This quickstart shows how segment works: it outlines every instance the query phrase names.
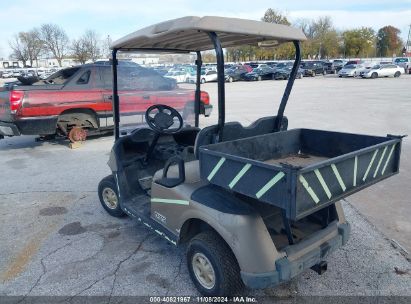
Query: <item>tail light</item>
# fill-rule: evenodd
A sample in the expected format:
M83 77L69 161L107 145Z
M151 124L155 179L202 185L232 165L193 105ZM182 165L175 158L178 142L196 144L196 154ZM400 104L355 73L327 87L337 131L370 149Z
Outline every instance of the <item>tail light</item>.
M208 105L210 102L210 98L208 93L204 91L201 91L200 100L206 105Z
M24 95L24 92L18 91L10 91L10 109L12 113L16 113L21 107Z

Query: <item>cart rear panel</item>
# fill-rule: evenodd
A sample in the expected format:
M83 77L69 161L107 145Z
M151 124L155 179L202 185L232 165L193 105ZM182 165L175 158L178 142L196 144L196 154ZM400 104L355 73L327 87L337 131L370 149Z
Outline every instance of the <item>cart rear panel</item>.
M298 220L347 196L397 173L399 169L401 138L392 136L381 137L305 129L295 129L285 131L204 146L200 148L200 173L202 178L207 180L211 183L278 207L284 209L288 218L294 220Z

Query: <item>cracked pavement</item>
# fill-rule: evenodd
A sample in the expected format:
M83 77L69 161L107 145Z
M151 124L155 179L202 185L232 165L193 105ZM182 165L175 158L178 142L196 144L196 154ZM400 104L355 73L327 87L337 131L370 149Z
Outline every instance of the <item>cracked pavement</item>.
M112 137L96 137L86 142L80 149L72 150L67 148L64 142L34 142L34 137L23 137L0 140L0 166L1 170L0 195L0 296L19 296L22 303L26 297L57 295L69 301L77 296L107 296L110 303L110 297L149 295L198 295L189 277L185 260L185 247L177 248L132 219L110 217L100 205L96 191L98 182L110 173L106 164L112 143ZM264 290L244 291L248 295L262 296L329 295L411 295L411 263L400 251L391 245L391 238L399 239L409 249L410 206L404 199L410 191L406 185L411 177L408 143L406 141L403 148L402 172L397 176L348 199L343 205L348 219L352 225L352 235L347 245L328 257L328 271L321 276L309 270L291 281L278 287ZM361 133L407 133L410 126L399 118L394 122L383 119L386 126L377 125L381 118L375 110L367 126L357 117L349 127L344 121L332 128L330 123L318 117L310 117L291 103L288 114L291 127L305 124L309 127L350 131L361 129ZM315 105L317 111L327 106L325 101L302 95L297 91L290 100L309 100L307 107ZM246 113L237 109L234 114L243 122L254 120L255 112L261 114L261 108ZM264 89L273 83L269 81L257 83L233 83L240 92L246 86L257 85ZM302 79L312 86L322 85L322 79ZM338 123L339 110L327 109ZM391 202L389 211L382 207L384 202ZM268 101L262 108L268 110L273 107ZM346 80L356 83L374 83L360 80ZM378 214L390 214L382 221ZM398 80L387 79L390 86ZM391 186L395 187L395 193L390 193ZM214 100L212 86L208 86ZM276 87L285 83L275 82ZM396 225L394 229L390 222Z

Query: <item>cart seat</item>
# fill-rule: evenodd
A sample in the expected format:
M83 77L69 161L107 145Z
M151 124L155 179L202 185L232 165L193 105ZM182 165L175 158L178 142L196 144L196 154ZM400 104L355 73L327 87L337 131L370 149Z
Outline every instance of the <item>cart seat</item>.
M276 116L270 116L258 119L247 127L243 127L239 122L229 122L224 125L223 133L223 137L220 142L235 140L243 138L261 135L271 133L273 133ZM198 134L195 142L194 151L197 158L198 158L198 151L201 146L211 144L217 142L218 125L213 125L203 128ZM288 124L288 119L284 116L282 124L281 130L287 130Z

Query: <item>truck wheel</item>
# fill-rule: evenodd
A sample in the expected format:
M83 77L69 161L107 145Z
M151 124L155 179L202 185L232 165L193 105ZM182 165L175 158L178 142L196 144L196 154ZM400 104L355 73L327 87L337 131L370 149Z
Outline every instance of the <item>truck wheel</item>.
M399 78L401 74L398 70L396 73L395 71L394 77L398 78L398 76Z
M123 217L125 214L120 207L116 183L113 175L109 175L101 180L98 186L98 193L100 201L103 207L111 216L116 217Z
M240 294L245 288L240 275L240 269L233 253L223 239L213 231L206 231L197 235L191 240L187 249L187 263L191 279L196 287L203 296L230 296Z

